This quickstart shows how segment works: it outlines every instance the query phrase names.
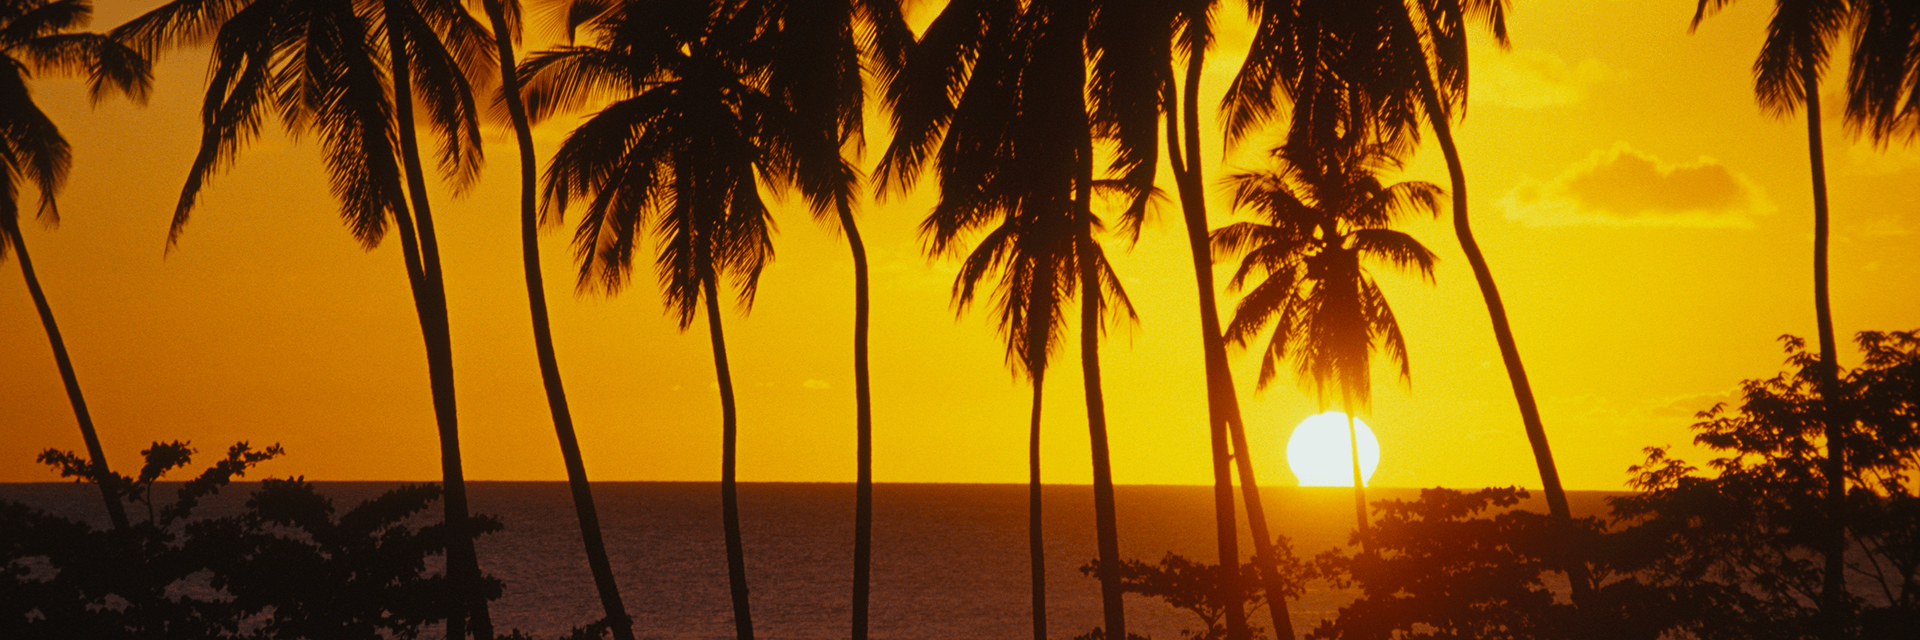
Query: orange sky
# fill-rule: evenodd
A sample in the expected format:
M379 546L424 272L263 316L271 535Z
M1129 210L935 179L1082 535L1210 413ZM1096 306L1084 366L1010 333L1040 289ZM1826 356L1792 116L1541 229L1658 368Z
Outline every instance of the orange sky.
M1771 3L1741 2L1687 35L1694 2L1516 2L1509 20L1514 49L1501 53L1477 32L1471 105L1459 133L1477 232L1501 288L1568 488L1619 489L1646 445L1687 445L1693 413L1780 369L1779 334L1811 335L1811 201L1802 121L1765 118L1752 100L1749 70ZM284 444L289 454L261 471L326 480L439 478L422 345L395 242L364 252L339 223L314 143L268 134L212 183L176 251L162 254L168 218L196 146L205 52L180 52L160 64L151 105L109 100L90 110L79 81L40 79L35 96L71 141L75 159L58 230L22 223L113 466L130 473L149 441L190 439L208 458L235 440ZM923 194L865 204L861 217L873 264L876 479L883 482L1024 482L1028 390L1005 366L989 317L955 314L947 299L956 264L923 258L913 229L931 203ZM719 410L704 328L680 335L646 276L619 297L574 296L569 232L554 229L542 243L558 350L591 477L597 480L712 480L718 478ZM779 210L778 253L751 314L726 317L741 412L740 476L743 480L852 481L851 267L844 247L788 199ZM1408 338L1414 376L1410 388L1380 368L1369 421L1382 443L1376 486L1539 485L1479 295L1444 217L1405 227L1441 256L1437 287L1394 274L1380 277ZM535 366L520 271L513 141L493 130L484 180L462 200L434 193L449 292L467 475L478 480L553 480L564 476ZM1131 250L1109 244L1141 320L1111 333L1103 350L1116 482L1210 482L1194 286L1177 211L1169 204ZM1833 305L1840 334L1918 327L1920 151L1855 143L1832 117L1826 127L1833 216ZM82 449L48 346L12 259L0 271L0 482L54 480L32 457L43 448ZM1262 481L1293 484L1283 462L1285 434L1317 407L1288 380L1256 392L1252 356L1233 352ZM1049 382L1044 455L1048 482L1088 483L1090 466L1077 366L1062 366ZM1210 64L1211 103L1247 44L1228 24ZM100 0L95 27L106 30L158 2ZM1429 142L1402 177L1446 184L1444 166ZM1261 159L1259 140L1208 171L1209 183ZM543 158L565 133L564 122L538 131ZM1232 219L1223 191L1210 197L1216 226ZM1226 24L1243 15L1235 4L1219 15ZM1078 363L1071 344L1058 362Z

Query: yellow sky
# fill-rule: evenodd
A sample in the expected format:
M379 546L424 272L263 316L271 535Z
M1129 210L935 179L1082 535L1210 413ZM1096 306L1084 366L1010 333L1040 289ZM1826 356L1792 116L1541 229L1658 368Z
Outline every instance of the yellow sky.
M1778 334L1812 335L1810 194L1803 121L1767 119L1752 102L1749 70L1771 3L1746 1L1686 34L1693 2L1516 2L1509 20L1514 49L1501 53L1477 33L1471 105L1459 132L1476 231L1502 290L1567 487L1618 490L1645 445L1687 445L1692 413L1732 396L1739 381L1779 371ZM339 223L314 142L268 134L214 181L173 254L162 253L168 219L196 145L205 53L182 52L160 64L153 103L141 108L116 99L90 109L78 81L40 79L35 96L72 142L75 159L57 230L24 223L25 237L62 328L112 465L137 470L138 450L153 440L189 439L208 457L235 440L283 444L290 454L262 471L325 480L438 479L437 451L420 338L395 242L364 252ZM861 218L874 266L873 355L877 480L885 482L1024 482L1028 397L983 313L956 316L948 301L955 263L924 258L913 229L930 204L924 194L865 204ZM718 478L719 407L704 327L680 335L645 273L620 297L574 296L569 232L553 229L542 242L558 350L591 477L597 480L710 480ZM848 481L852 479L851 267L844 248L790 199L779 208L778 254L751 314L725 318L741 411L740 476L743 480ZM1405 227L1441 256L1436 287L1397 274L1380 276L1410 343L1412 386L1379 369L1370 422L1383 450L1374 486L1539 485L1478 291L1445 218ZM564 477L533 358L520 266L513 142L494 131L484 180L461 200L434 193L449 292L466 471L475 480L550 480ZM1141 320L1111 332L1103 350L1116 482L1210 482L1194 285L1177 212L1169 204L1131 250L1109 245ZM1833 216L1833 306L1840 335L1918 326L1920 151L1858 144L1830 117L1826 129ZM42 448L82 449L52 357L13 260L0 273L0 482L53 480L32 458ZM1233 352L1262 481L1293 484L1283 462L1285 434L1318 407L1287 380L1256 392L1252 356ZM1044 442L1048 482L1087 483L1091 477L1076 351L1068 345L1049 383ZM1212 101L1247 43L1230 29L1211 59ZM95 28L109 28L158 2L102 0ZM1447 183L1437 151L1425 148L1401 177ZM1207 170L1209 183L1261 159L1260 140ZM552 125L538 135L544 158L565 132ZM1210 199L1216 226L1232 218L1217 188Z

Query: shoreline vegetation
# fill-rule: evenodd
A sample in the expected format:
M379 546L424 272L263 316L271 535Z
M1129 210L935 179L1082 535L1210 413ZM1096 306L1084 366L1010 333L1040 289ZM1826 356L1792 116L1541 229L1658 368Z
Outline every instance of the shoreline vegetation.
M507 525L471 507L462 450L450 310L428 174L462 194L479 179L487 109L505 107L520 151L519 227L532 337L571 492L568 503L599 602L564 639L646 637L627 606L660 584L618 586L559 373L538 254L540 224L573 226L576 293L615 295L651 274L680 333L704 329L719 399L718 520L707 534L724 542L727 621L736 640L755 640L754 594L791 586L754 581L737 469L741 419L730 353L722 321L749 312L775 253L776 202L792 194L851 251L854 483L851 516L848 637L868 638L877 505L871 467L873 434L912 427L873 421L868 374L869 275L854 204L927 186L939 198L919 225L922 255L960 262L950 298L955 311L990 315L1009 369L1032 384L1025 544L1003 539L987 550L1029 559L1031 600L986 615L1032 621L1033 640L1145 640L1129 592L1188 613L1192 640L1908 638L1920 627L1920 332L1860 331L1843 354L1829 299L1829 217L1820 94L1822 75L1843 79L1846 125L1878 145L1920 139L1920 4L1909 0L1779 0L1754 68L1754 98L1768 115L1806 118L1812 201L1813 339L1784 336L1785 370L1742 383L1740 398L1696 414L1693 462L1659 444L1626 472L1628 493L1597 495L1605 510L1573 511L1501 292L1470 225L1467 171L1452 133L1467 113L1469 32L1508 47L1508 0L1247 0L1252 46L1227 88L1221 131L1201 131L1201 89L1220 3L1209 0L949 0L916 32L898 0L168 0L107 32L88 32L92 0L0 0L0 259L15 262L33 299L85 449L44 449L37 462L98 492L107 526L0 500L0 637L242 639L415 637L435 625L451 640L528 639L493 619L506 585L476 551ZM33 99L32 83L52 75L85 80L91 99L147 100L158 60L181 53L209 55L199 140L164 241L172 251L213 182L272 126L319 149L341 222L367 251L396 235L425 359L441 477L338 503L302 476L230 486L288 452L243 441L203 454L190 441L152 442L137 469L110 467L83 389L85 365L73 363L20 231L25 213L52 227L75 151ZM1274 491L1260 492L1226 344L1253 348L1259 390L1287 373L1322 407L1345 411L1350 446L1359 442L1353 414L1370 411L1373 362L1412 377L1401 321L1372 275L1384 267L1433 281L1439 253L1395 227L1410 215L1449 216L1497 346L1541 490L1427 488L1369 500L1353 445L1353 523L1313 522L1344 540L1309 546L1267 528L1300 531ZM1101 350L1111 329L1139 321L1110 251L1132 246L1165 199L1164 160L1191 253L1208 416L1185 433L1211 446L1210 548L1129 558L1128 509L1113 481ZM1097 548L1069 561L1099 587L1099 626L1062 636L1048 621L1051 562L1041 449L1042 416L1045 374L1082 387L1091 477L1085 525ZM1203 165L1201 146L1220 139L1268 148L1264 167L1237 173ZM1426 131L1445 157L1448 184L1398 180ZM1353 595L1310 628L1294 628L1290 606L1315 587ZM531 128L555 120L576 123L547 158L536 157ZM864 153L869 100L890 126L871 163ZM1233 189L1231 211L1208 213L1209 169ZM528 25L557 30L565 44L517 51ZM1733 0L1700 0L1690 30ZM206 502L225 491L241 504L211 515ZM1049 367L1070 348L1080 367Z
M1790 369L1773 378L1746 381L1742 403L1700 412L1695 442L1716 453L1713 477L1656 447L1633 469L1632 492L1573 492L1582 508L1605 502L1606 514L1581 513L1572 536L1545 512L1515 508L1534 494L1513 488L1382 490L1397 497L1371 502L1371 524L1332 549L1297 548L1285 535L1274 541L1287 598L1298 599L1311 584L1353 594L1305 637L1719 638L1814 637L1829 623L1809 595L1822 578L1816 564L1821 498L1806 483L1817 483L1819 422L1812 357L1797 340L1787 339ZM269 479L232 515L191 520L193 510L228 484L284 452L238 444L198 477L180 484L159 482L167 471L191 465L190 445L156 442L139 477L95 478L83 457L50 449L41 458L58 472L109 486L132 507L135 523L127 530L101 529L0 500L0 520L10 574L0 628L28 638L61 638L83 628L105 637L145 637L163 628L176 637L290 637L377 631L410 635L456 606L428 558L444 553L447 528L417 515L439 496L435 485L400 486L341 514L304 479ZM1920 332L1866 333L1857 340L1869 356L1841 379L1860 426L1847 443L1858 466L1851 506L1859 524L1850 535L1849 583L1863 586L1849 602L1848 638L1898 638L1920 620L1920 515L1920 496L1914 491L1920 454ZM1169 552L1159 558L1128 558L1114 573L1125 591L1151 597L1191 614L1186 637L1224 638L1219 568ZM1560 566L1579 561L1596 576L1596 605L1575 606ZM215 592L184 596L176 585L210 573ZM600 638L609 625L603 620L585 623L566 638ZM1269 606L1257 589L1239 603L1247 613ZM882 494L935 483L879 483ZM1290 487L1288 492L1342 494L1346 488ZM753 483L769 486L847 487L847 483ZM496 600L505 586L489 576L483 593ZM482 535L500 531L500 520L481 515ZM1122 485L1121 493L1151 492L1157 485ZM360 593L366 597L317 599L320 593ZM1097 573L1100 560L1087 559L1081 573ZM712 483L609 483L603 484L708 485Z

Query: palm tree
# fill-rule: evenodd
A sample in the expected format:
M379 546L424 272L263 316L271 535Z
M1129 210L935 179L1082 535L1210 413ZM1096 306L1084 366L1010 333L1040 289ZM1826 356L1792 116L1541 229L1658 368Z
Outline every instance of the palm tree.
M868 631L873 512L871 379L868 365L869 273L865 247L854 219L853 200L859 176L843 153L851 145L856 153L863 144L865 86L861 72L864 59L884 86L898 72L913 41L897 0L767 0L762 3L763 25L773 42L768 72L768 91L785 100L805 133L796 138L796 160L800 188L807 196L816 220L845 235L854 265L854 367L856 411L856 493L852 619L852 639L866 640Z
M1224 621L1229 639L1241 640L1250 636L1240 594L1238 530L1234 515L1233 475L1237 470L1255 546L1254 566L1259 567L1261 588L1270 594L1284 593L1282 577L1275 566L1276 552L1253 468L1220 326L1208 234L1203 168L1200 160L1199 87L1206 54L1213 40L1210 18L1216 2L1208 1L1174 3L1109 2L1103 5L1089 34L1089 50L1099 52L1094 65L1094 116L1116 143L1115 171L1122 173L1136 194L1152 184L1158 144L1156 116L1163 115L1168 158L1179 194L1195 276L1208 395L1209 426L1215 479L1216 538L1223 578ZM1278 638L1295 637L1285 597L1270 596L1268 612ZM1173 66L1178 53L1186 57L1185 73L1176 93Z
M0 200L0 261L5 259L10 249L17 254L23 278L40 316L90 458L90 467L114 528L125 529L130 525L115 487L105 455L55 318L34 270L19 225L20 180L31 181L39 194L38 218L50 226L59 220L55 199L71 167L70 147L51 120L33 101L27 78L40 73L72 74L84 70L90 79L90 95L96 100L110 92L120 92L143 104L150 88L151 72L146 58L124 44L100 34L72 32L88 25L92 11L91 0L6 0L0 3L0 150L0 165L5 167L5 195Z
M1466 95L1468 63L1466 37L1469 20L1484 23L1501 46L1507 46L1505 0L1420 0L1411 4L1384 0L1262 0L1251 5L1259 21L1254 49L1228 92L1228 134L1241 135L1272 117L1283 94L1313 107L1311 118L1332 118L1342 124L1297 124L1289 130L1336 130L1351 123L1347 137L1367 138L1397 145L1416 135L1423 119L1435 133L1448 166L1454 229L1483 297L1543 485L1551 516L1571 527L1571 514L1539 413L1497 286L1473 235L1468 214L1466 178L1451 131L1451 121ZM1576 604L1589 601L1593 588L1585 564L1565 561Z
M1876 143L1884 144L1897 136L1904 136L1910 142L1920 134L1920 5L1896 0L1853 0L1854 20L1854 47L1847 80L1848 103L1846 112L1847 124L1867 133Z
M928 159L938 160L941 199L922 229L938 252L957 236L1002 220L963 265L959 298L970 298L970 284L997 267L1003 274L1000 288L1001 326L1009 338L1009 358L1026 369L1035 383L1035 423L1050 325L1060 316L1049 308L1074 288L1081 294L1081 353L1093 462L1096 523L1106 635L1117 640L1127 637L1118 575L1118 539L1097 347L1109 296L1131 315L1124 293L1093 236L1101 224L1091 211L1093 123L1089 119L1085 46L1092 4L1075 0L1021 3L1010 0L975 0L950 3L931 24L886 95L895 118L895 137L879 169L882 185L907 188ZM1030 534L1033 546L1035 639L1045 638L1043 571L1040 550L1037 448L1030 451Z
M1404 340L1392 310L1362 261L1379 259L1432 280L1433 254L1409 235L1388 227L1404 213L1423 211L1437 216L1441 188L1423 181L1382 185L1378 173L1401 166L1385 145L1313 146L1283 145L1274 152L1281 169L1233 175L1235 207L1256 210L1265 221L1234 223L1212 233L1214 249L1244 257L1229 286L1247 290L1224 336L1242 346L1270 325L1277 325L1262 353L1258 385L1264 388L1277 376L1277 362L1291 357L1304 386L1309 380L1323 409L1327 402L1327 386L1337 387L1348 422L1354 478L1356 517L1363 545L1368 544L1367 512L1352 415L1369 404L1371 354L1376 343L1384 347L1405 380L1410 374Z
M492 629L473 545L460 451L448 317L438 249L415 134L412 109L415 98L429 106L428 122L440 138L439 167L460 188L476 176L480 157L476 112L466 78L483 61L484 33L461 8L445 0L360 4L347 0L261 0L250 2L175 0L120 26L114 35L150 51L213 39L213 65L203 115L203 140L176 209L168 238L169 248L177 243L200 193L216 170L233 159L242 143L257 135L261 119L270 108L293 133L318 128L326 151L332 189L351 232L370 250L383 238L390 216L401 236L403 255L424 341L440 443L447 523L458 532L449 543L448 573L457 597L469 602L466 613L448 618L447 636L458 639L471 630L475 637L491 639Z
M741 53L753 49L754 24L731 7L696 3L628 3L599 16L589 26L597 45L564 47L536 54L526 62L528 107L536 120L596 98L613 98L611 103L568 136L550 163L542 194L547 211L564 211L576 199L586 200L585 211L575 235L580 287L615 292L625 285L631 272L637 234L650 228L658 243L655 263L665 299L684 332L704 304L722 403L723 445L721 480L724 531L737 636L742 640L753 638L735 479L737 428L734 395L718 301L718 280L730 278L743 308L750 306L763 268L774 257L770 240L773 223L755 185L758 178L777 185L790 181L791 135L784 104L749 83L763 67Z
M563 457L589 567L615 640L634 640L631 617L626 612L612 569L560 372L550 324L539 250L539 218L536 202L536 160L528 114L522 95L514 50L520 9L517 0L481 0L492 34L501 82L501 99L506 105L515 132L520 164L520 225L523 265L537 357L548 404ZM516 19L508 20L509 10Z
M1754 64L1755 96L1764 112L1777 117L1787 118L1804 106L1812 182L1814 225L1813 275L1815 313L1820 350L1819 377L1822 398L1829 404L1826 410L1827 455L1823 465L1832 524L1825 538L1821 609L1832 634L1840 633L1840 608L1845 605L1846 496L1843 430L1846 420L1834 405L1839 397L1837 351L1829 294L1828 258L1829 246L1829 216L1819 98L1820 80L1832 48L1851 15L1848 0L1778 0L1760 53ZM1731 4L1732 0L1700 0L1689 30L1696 30L1706 16Z

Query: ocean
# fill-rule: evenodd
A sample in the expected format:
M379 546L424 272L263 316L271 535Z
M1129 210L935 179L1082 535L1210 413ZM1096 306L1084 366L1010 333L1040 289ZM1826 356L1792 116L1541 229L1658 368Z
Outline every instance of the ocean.
M1031 637L1026 485L1011 484L882 484L876 485L870 636L876 640L1017 639ZM734 634L723 544L718 484L697 482L595 482L594 491L616 577L639 637L660 640L729 640ZM770 640L835 640L850 636L854 486L842 483L741 483L740 491L743 537L756 636ZM480 539L477 550L483 570L505 582L505 593L490 609L499 632L517 629L541 640L550 640L603 615L583 550L568 488L564 482L469 482L473 510L500 518L506 529ZM1099 583L1077 570L1097 555L1090 485L1051 485L1044 487L1049 637L1066 640L1102 624ZM1171 551L1208 564L1217 561L1211 487L1200 486L1120 486L1115 489L1122 556L1154 563ZM1272 487L1261 491L1273 533L1290 537L1296 554L1305 558L1345 544L1353 525L1352 492L1346 488ZM0 484L0 497L104 526L98 495L89 484ZM1162 640L1181 638L1181 630L1202 628L1200 619L1161 600L1127 596L1128 631ZM1304 634L1356 595L1318 583L1289 605L1294 628ZM400 484L388 482L317 482L339 512ZM239 508L253 483L232 485L196 514L219 517ZM1606 492L1571 492L1575 515L1603 514ZM1370 488L1368 500L1414 499L1417 489ZM1253 552L1242 514L1241 553ZM1537 490L1523 508L1545 511ZM1251 620L1266 627L1264 610Z

